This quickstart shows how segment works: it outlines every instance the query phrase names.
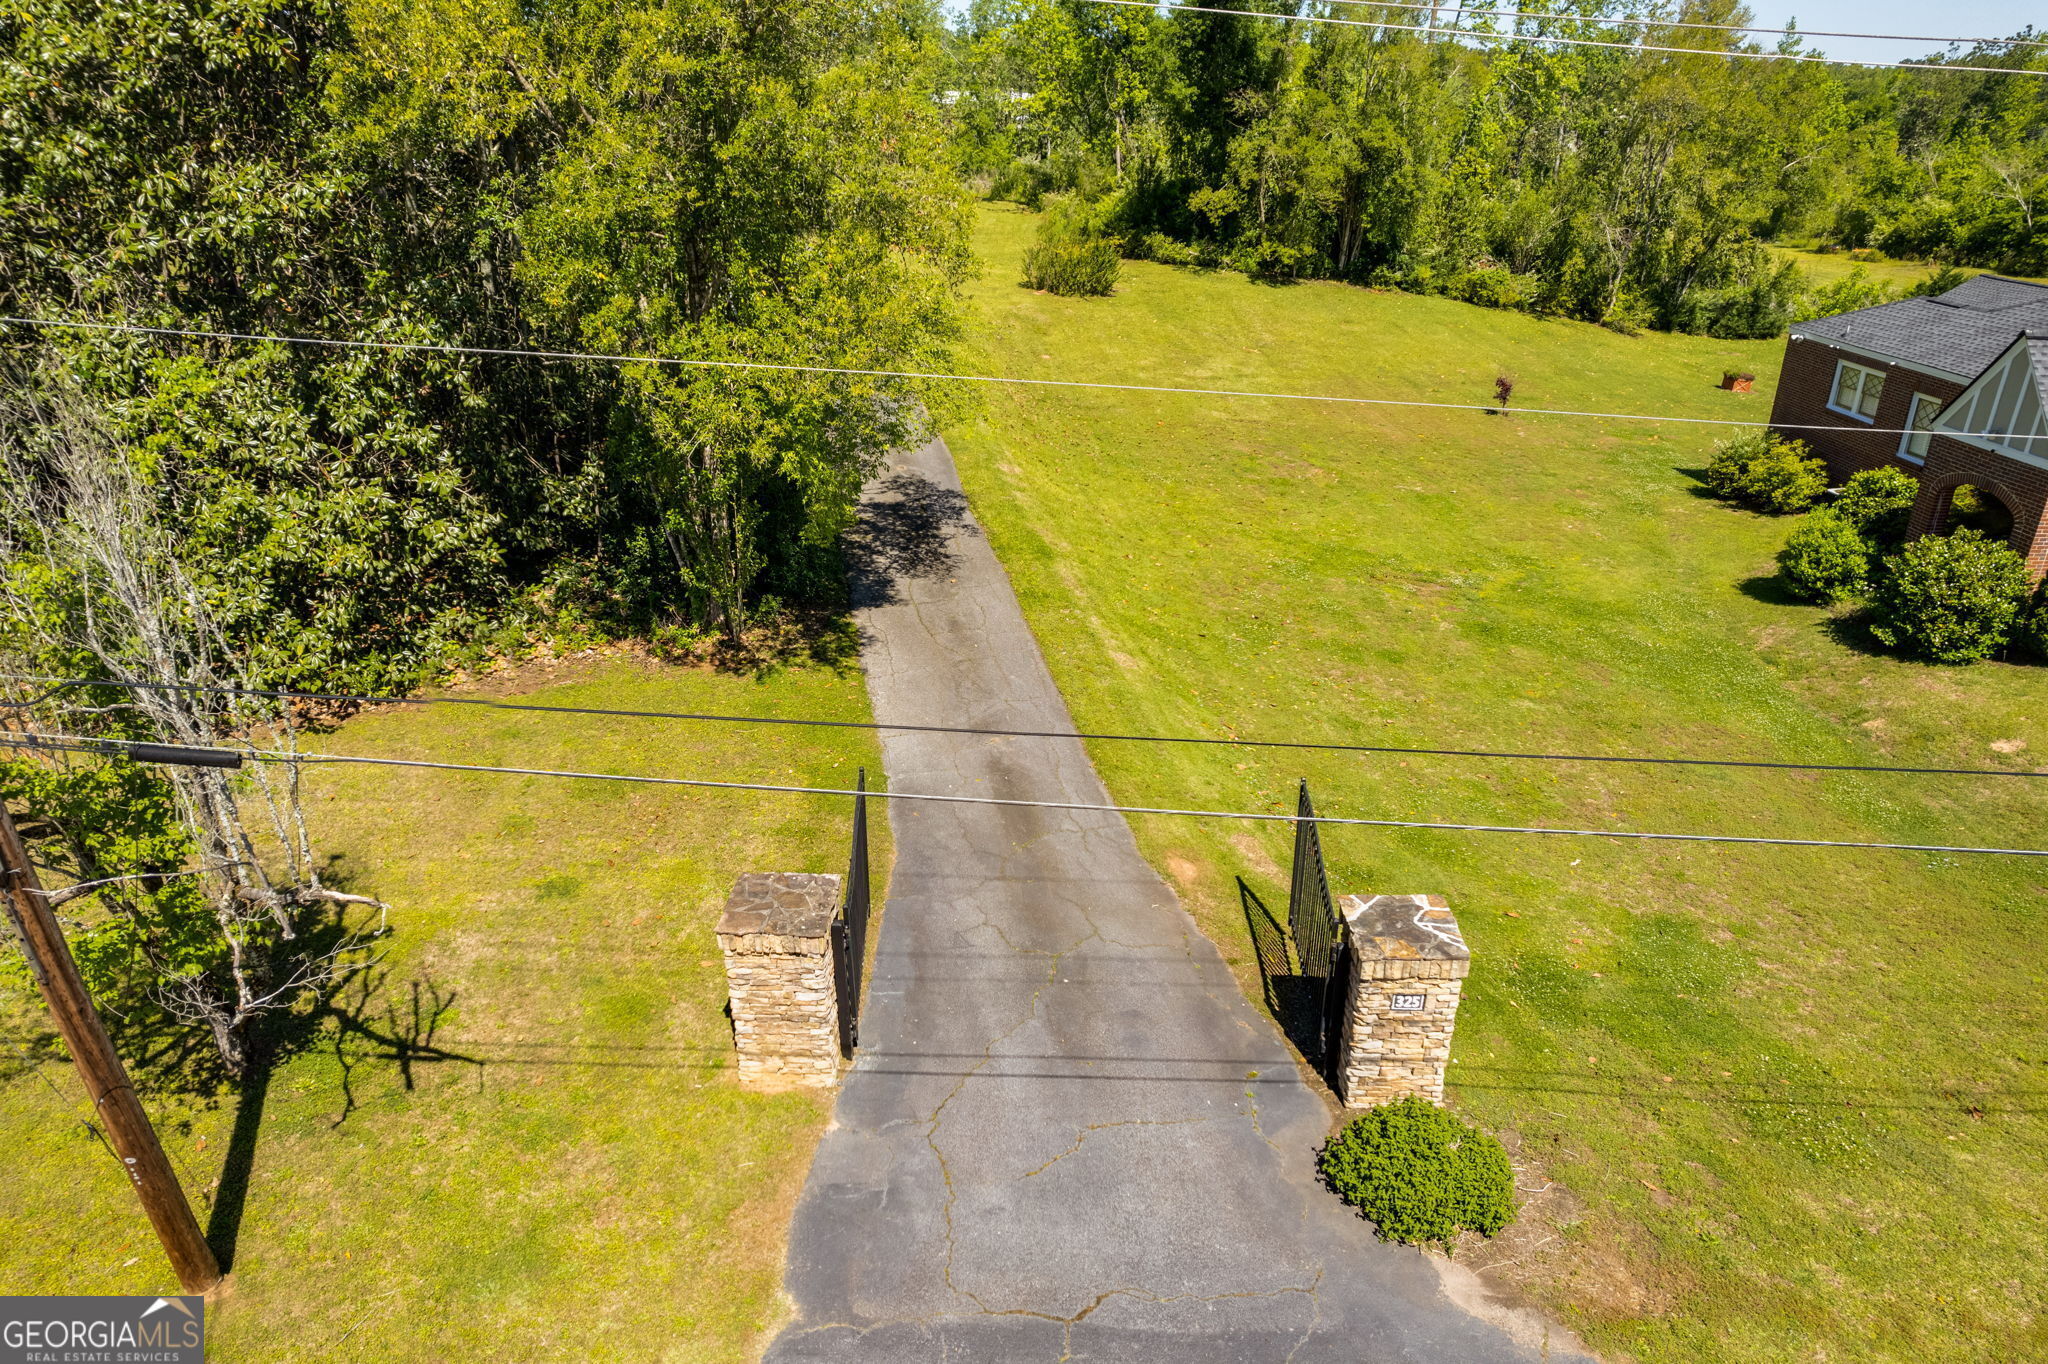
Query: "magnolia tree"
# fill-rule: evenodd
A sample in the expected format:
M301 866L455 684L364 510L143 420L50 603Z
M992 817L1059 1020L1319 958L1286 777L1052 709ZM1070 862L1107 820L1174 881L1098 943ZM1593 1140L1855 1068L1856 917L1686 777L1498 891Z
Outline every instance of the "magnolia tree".
M0 584L0 659L15 694L6 713L19 756L0 773L7 794L24 810L35 855L68 884L53 891L58 905L97 899L99 912L83 919L71 910L78 957L97 991L119 992L136 980L173 1017L208 1029L224 1066L238 1075L246 1065L250 1023L349 971L382 928L352 930L342 920L349 907L381 904L322 885L303 811L293 715L278 699L250 694L246 670L213 622L204 592L180 563L173 534L127 449L73 384L47 369L0 376L0 552L8 569ZM144 769L116 754L121 740L234 750L246 759L239 769L178 765ZM56 686L54 682L92 678L100 685Z

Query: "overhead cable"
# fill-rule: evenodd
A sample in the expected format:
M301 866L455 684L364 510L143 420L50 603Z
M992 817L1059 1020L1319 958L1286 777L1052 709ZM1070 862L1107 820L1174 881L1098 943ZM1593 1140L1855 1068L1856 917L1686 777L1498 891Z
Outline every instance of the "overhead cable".
M1893 34L1801 29L1788 25L1777 28L1626 16L1488 9L1460 3L1429 3L1425 0L1324 0L1329 3L1436 13L1446 11L1479 16L1610 25L1713 31L1771 36L1824 37L1940 44L1946 46L2048 46L2048 40L2017 37L1989 38Z
M1551 45L1582 46L1716 58L1746 59L1907 70L2014 75L2048 76L2048 70L1973 66L1943 63L1862 61L1811 54L1733 49L1702 49L1512 32L1504 33L1277 12L1235 10L1173 2L1165 7L1170 12L1192 12L1240 18L1262 18L1380 30L1404 31L1445 37L1461 37L1496 43L1530 42ZM1157 0L1085 0L1089 3L1157 10L1161 8Z
M695 788L829 796L866 796L880 799L1121 814L1137 814L1297 824L1303 815L1050 801L850 788L835 788L473 764L335 754L248 750L245 755L259 761L292 765L337 764L394 767ZM1304 817L1317 825L1604 838L1611 839L2048 857L2048 849L2037 849L1652 832L1339 817L1320 814ZM0 735L0 746L62 748L94 742L76 736Z
M460 705L512 711L640 719L897 732L956 734L989 737L1125 742L1511 760L1923 775L2048 778L2048 771L1822 763L1636 755L1601 755L1251 739L1196 735L1164 735L976 727L556 705L454 696L407 697L230 687L214 685L58 678L32 675L0 674L0 679L49 685L51 689L31 702L0 702L0 707L22 709L66 688L106 687L364 705Z
M1746 428L1768 425L1781 430L1841 431L1839 425L1539 408L1505 408L1495 405L1283 392L914 371L511 348L493 348L434 343L343 339L161 327L93 321L0 316L0 323L27 327L149 335L188 339L520 359L548 362L587 362L922 380L1035 387L1307 402L1399 408ZM1925 428L1877 428L1858 425L1857 434L1922 435ZM1091 0L1097 3L1124 3L1120 0Z

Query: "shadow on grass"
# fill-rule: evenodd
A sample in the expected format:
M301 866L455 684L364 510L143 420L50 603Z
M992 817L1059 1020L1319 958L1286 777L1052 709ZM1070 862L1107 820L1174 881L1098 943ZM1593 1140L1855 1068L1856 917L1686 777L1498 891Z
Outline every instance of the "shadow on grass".
M1755 575L1737 584L1738 590L1752 599L1772 606L1797 606L1810 604L1794 594L1782 574Z
M372 968L354 972L288 1014L271 1016L250 1042L247 1070L236 1090L236 1113L209 1215L206 1235L224 1271L232 1268L255 1170L263 1119L274 1075L295 1055L330 1040L342 1072L343 1111L330 1126L339 1128L355 1110L354 1070L365 1061L395 1061L406 1090L414 1090L416 1065L453 1062L482 1066L482 1062L435 1045L433 1037L456 997L418 979L408 982L409 1005L401 1007L383 997L387 974ZM351 1052L349 1042L368 1042L368 1049ZM382 999L381 1019L372 1013Z
M1706 482L1707 469L1703 466L1698 467L1674 467L1673 472L1688 480L1687 492L1694 497L1711 501L1724 501Z
M1831 615L1819 627L1834 642L1844 647L1867 655L1888 657L1896 660L1904 658L1901 653L1881 640L1872 632L1873 616L1867 609L1858 608Z
M691 659L671 661L702 661L717 671L763 680L792 667L818 665L845 677L858 670L859 636L852 619L842 610L784 609L749 626L737 641L720 638L709 642Z

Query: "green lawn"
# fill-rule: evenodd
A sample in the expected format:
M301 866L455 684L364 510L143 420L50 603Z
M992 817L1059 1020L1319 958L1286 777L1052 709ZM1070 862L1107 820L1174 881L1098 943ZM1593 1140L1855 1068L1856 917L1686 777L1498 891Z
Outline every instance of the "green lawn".
M379 967L345 992L311 1044L276 1070L260 1099L182 1100L138 1078L207 1221L236 1198L238 1159L249 1168L229 1284L210 1315L211 1358L223 1361L738 1360L755 1354L780 1313L779 1275L787 1219L830 1105L819 1096L742 1094L732 1080L723 973L712 927L730 881L744 870L845 870L849 812L843 800L385 768L311 768L313 829L351 887L389 901L395 934ZM844 786L861 764L878 773L878 751L866 732L724 727L435 707L370 713L308 748L483 763ZM12 1061L0 1086L0 1135L12 1175L0 1188L0 1291L145 1294L176 1287L123 1179L76 1117L80 1089L60 1058L33 1073ZM758 681L625 659L522 670L525 699L597 706L865 718L859 676L808 667ZM40 1032L42 1015L18 996L0 1000L12 1039ZM874 819L876 867L886 868L885 820Z
M1780 246L1770 248L1782 258L1796 261L1809 275L1815 284L1823 286L1833 284L1860 268L1874 282L1888 283L1900 289L1919 283L1940 269L1934 263L1893 259L1874 252L1864 253L1867 258L1859 259L1847 251L1823 252L1801 248ZM1973 276L1988 272L1978 267L1958 267L1963 276ZM2010 278L2028 279L2032 277L2006 276Z
M1501 1276L1608 1348L1655 1362L2048 1357L2048 1261L2039 1252L2048 1163L2044 865L2023 859L1333 828L1324 837L1338 891L1447 893L1476 960L1454 1054L1454 1103L1516 1144L1529 1190L1553 1179ZM1787 525L1702 498L1687 473L1709 457L1713 428L1101 392L1001 389L951 439L973 498L1082 728L1439 746L2024 768L2048 751L2048 670L1992 664L1954 671L1904 663L1841 643L1824 611L1784 603L1767 578ZM1067 300L1017 287L1029 216L990 205L978 222L985 269L972 291L992 372L1484 403L1498 372L1515 374L1517 405L1761 418L1768 410L1778 344L1641 336L1339 285L1261 286L1238 276L1128 263L1115 297ZM1841 839L2048 846L2048 789L2020 779L1774 773L1102 744L1094 752L1116 797L1134 803L1286 811L1304 775L1327 814ZM1233 877L1284 903L1288 828L1143 819L1140 842L1258 993ZM1750 396L1714 387L1729 366L1759 374Z

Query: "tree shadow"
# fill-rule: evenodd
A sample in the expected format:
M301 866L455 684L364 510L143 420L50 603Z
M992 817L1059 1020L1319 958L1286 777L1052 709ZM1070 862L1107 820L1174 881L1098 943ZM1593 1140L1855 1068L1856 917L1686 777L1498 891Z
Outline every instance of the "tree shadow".
M858 522L843 538L852 603L855 608L873 608L901 602L897 584L906 579L943 577L957 568L958 560L949 545L953 534L979 535L969 517L966 498L960 492L939 486L920 474L898 471L870 486L863 499Z
M338 980L317 1000L266 1020L261 1032L250 1040L247 1070L238 1088L235 1118L212 1199L206 1235L223 1270L231 1270L255 1172L265 1108L274 1076L293 1056L321 1042L330 1042L342 1074L343 1110L329 1126L337 1129L357 1110L355 1071L366 1061L396 1062L405 1090L416 1088L415 1066L453 1061L482 1068L483 1061L436 1045L433 1038L457 998L428 980L411 979L403 1005L383 996L389 973L369 967ZM351 1051L350 1043L368 1043L368 1048ZM381 1018L373 1017L381 1001Z
M700 658L718 672L765 680L791 667L816 664L845 677L858 670L859 634L850 617L842 610L784 608L771 616L754 620L737 641L719 637L705 642Z

